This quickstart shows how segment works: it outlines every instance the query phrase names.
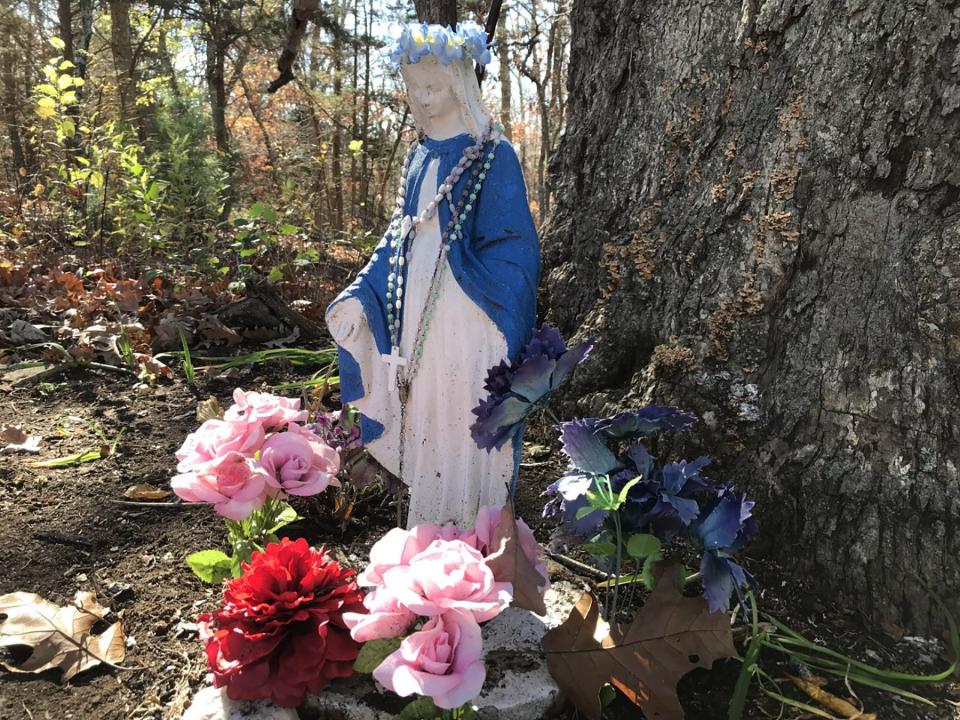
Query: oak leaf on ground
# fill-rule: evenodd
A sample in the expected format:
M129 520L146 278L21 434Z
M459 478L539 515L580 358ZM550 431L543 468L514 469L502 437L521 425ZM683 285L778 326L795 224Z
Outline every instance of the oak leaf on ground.
M93 593L81 591L76 594L73 605L59 606L33 593L15 592L0 596L0 647L26 646L32 649L26 660L18 664L0 663L6 670L16 673L38 673L53 669L60 669L62 682L67 682L79 673L103 663L114 666L123 661L125 653L125 638L122 623L119 619L100 634L93 634L93 627L103 619L109 611L98 603Z
M585 592L564 623L548 632L543 641L548 668L560 688L589 720L601 720L601 707L598 694L604 683L610 683L642 709L647 720L681 720L685 717L676 692L678 681L691 670L700 667L709 669L716 660L736 656L728 615L721 613L711 614L704 598L682 596L674 582L676 565L658 566L656 587L626 630L614 626L605 632L600 627L599 604L591 593Z

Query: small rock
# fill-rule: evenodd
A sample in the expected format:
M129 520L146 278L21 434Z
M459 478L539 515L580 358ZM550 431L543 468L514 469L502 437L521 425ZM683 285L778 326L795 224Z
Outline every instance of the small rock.
M255 702L229 700L224 689L205 687L195 695L189 707L184 713L181 720L298 720L298 713L293 709L280 707L268 701Z
M175 560L174 556L172 552L166 552L162 557L162 562L170 564L174 562Z
M104 591L114 600L120 600L133 599L134 593L130 584L111 581L104 586Z
M198 634L198 624L191 622L186 622L180 621L175 628L175 636L179 638L183 638Z
M78 573L75 578L77 582L82 583L86 582L88 580L88 576L84 573Z
M528 447L528 452L531 458L535 460L541 460L547 458L551 453L550 448L543 445L532 445Z

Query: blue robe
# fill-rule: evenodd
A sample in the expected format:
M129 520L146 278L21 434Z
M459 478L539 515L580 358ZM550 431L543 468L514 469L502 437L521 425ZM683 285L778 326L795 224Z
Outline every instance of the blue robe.
M507 140L500 141L476 202L462 227L463 238L453 242L447 256L453 275L467 296L482 309L505 336L510 358L515 359L530 337L536 320L536 298L540 269L540 249L528 204L521 166L514 150ZM386 287L390 264L389 229L367 265L330 306L349 298L359 299L380 354L390 354L391 346L386 311ZM410 161L403 215L415 216L422 182L431 158L439 158L438 183L447 176L474 140L467 132L441 142L428 137L421 141ZM340 347L339 356L341 400L347 404L363 396L363 385L360 366L350 353ZM365 444L380 437L384 426L370 418L361 416L361 435ZM439 207L440 229L445 228L450 219L450 207L445 200ZM459 199L470 171L464 173L451 192L455 203ZM494 143L487 143L480 162L484 162ZM401 333L416 332L416 328L401 327Z

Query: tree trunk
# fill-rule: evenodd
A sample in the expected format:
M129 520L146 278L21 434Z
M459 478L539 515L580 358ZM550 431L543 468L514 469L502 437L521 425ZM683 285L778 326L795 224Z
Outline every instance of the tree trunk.
M64 44L63 55L64 59L75 63L72 0L58 0L58 15L59 35Z
M143 134L136 105L136 71L134 64L131 40L130 10L131 4L130 0L109 0L111 23L111 49L116 74L121 113L122 118L136 128L142 139Z
M421 22L434 23L455 27L457 22L457 9L456 0L414 0L414 4L417 17Z
M21 171L26 172L27 164L20 132L20 125L16 110L20 104L17 93L15 71L17 64L17 49L10 34L4 32L3 39L3 49L0 53L0 73L3 85L3 112L9 138L11 151L11 177L19 190L21 183Z
M501 106L500 111L500 121L504 128L504 132L508 140L512 140L511 101L511 83L510 60L507 42L506 23L507 25L506 10L504 10L496 31L496 40L499 52L499 73Z
M557 205L544 236L546 315L568 333L600 335L599 347L573 380L564 413L594 414L654 402L684 405L704 418L696 441L718 459L713 475L735 481L756 498L762 536L752 554L764 551L794 566L815 585L876 618L888 618L920 632L939 624L938 615L913 573L918 573L960 612L960 100L959 21L947 0L933 0L921 6L890 0L856 0L846 3L671 0L576 0L573 7L567 129L552 163Z

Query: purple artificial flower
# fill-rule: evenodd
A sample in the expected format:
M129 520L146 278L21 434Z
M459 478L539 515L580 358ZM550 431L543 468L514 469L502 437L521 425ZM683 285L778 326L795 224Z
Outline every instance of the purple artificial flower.
M471 435L479 448L488 450L499 449L509 440L518 437L524 422L531 413L545 406L547 400L574 368L587 357L593 345L592 339L568 349L558 329L545 324L536 331L516 362L509 365L503 361L489 370L484 386L489 394L472 411L478 418L471 426Z
M631 411L619 413L609 418L589 419L584 421L593 424L596 431L608 438L617 440L630 439L648 435L656 430L690 430L698 423L698 416L674 407L662 406L649 406L637 411Z
M747 500L745 494L738 497L730 484L724 484L718 489L714 502L703 510L698 521L691 526L690 534L701 542L704 548L704 555L701 561L701 569L704 594L712 612L729 610L730 595L736 592L741 602L741 606L745 607L742 591L743 586L754 582L752 575L739 565L730 553L742 549L755 528L755 522L752 516L753 502Z
M597 475L603 475L621 467L620 462L591 425L589 420L575 420L561 424L561 438L564 453L569 457L571 466L579 472Z
M586 494L593 486L594 480L592 476L570 473L548 486L543 495L552 497L544 506L544 517L560 516L560 523L567 530L578 537L586 537L593 534L603 521L605 514L599 511L592 512L578 519L577 512L588 505Z

